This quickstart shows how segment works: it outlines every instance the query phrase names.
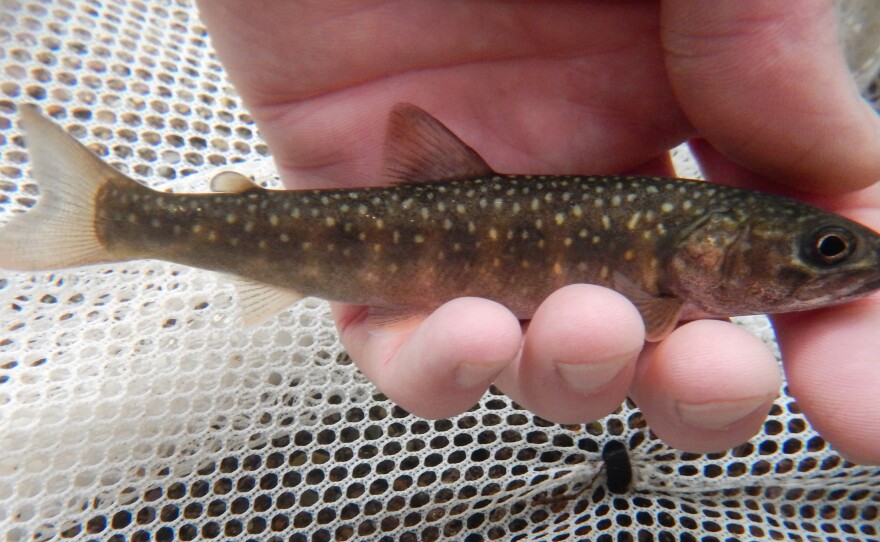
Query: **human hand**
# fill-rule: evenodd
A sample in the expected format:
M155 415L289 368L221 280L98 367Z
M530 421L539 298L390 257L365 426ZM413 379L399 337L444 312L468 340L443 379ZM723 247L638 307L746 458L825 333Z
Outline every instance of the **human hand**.
M554 174L639 172L670 175L667 150L690 136L706 138L696 149L711 179L779 190L786 186L822 193L858 192L817 201L876 229L880 228L880 194L869 186L880 177L880 121L858 97L837 47L832 2L812 0L793 5L754 0L714 2L710 10L697 0L497 3L447 2L262 2L259 7L230 0L208 0L199 5L220 58L270 146L287 187L365 186L378 182L386 116L394 102L411 101L438 117L500 172ZM451 416L472 406L493 381L516 401L549 420L573 423L599 418L615 409L628 394L634 397L656 433L673 446L692 451L714 451L732 447L757 433L780 384L776 361L758 340L727 322L699 321L684 325L659 344L643 349L644 329L636 309L618 293L597 286L569 285L550 296L525 327L504 307L485 299L463 298L447 303L429 316L376 327L364 307L335 304L333 310L346 348L364 373L393 400L419 416ZM791 389L814 425L843 453L860 462L880 462L880 424L870 403L880 383L879 303L876 296L847 306L775 318ZM849 363L832 379L827 376L839 361ZM749 169L783 184L770 186Z

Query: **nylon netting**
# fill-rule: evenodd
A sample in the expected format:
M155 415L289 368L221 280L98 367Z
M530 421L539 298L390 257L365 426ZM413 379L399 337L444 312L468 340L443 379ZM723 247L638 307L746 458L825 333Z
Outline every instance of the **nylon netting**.
M471 411L446 421L422 421L389 402L357 371L339 344L324 302L303 302L255 329L243 328L233 288L216 274L149 261L42 274L0 273L0 537L6 541L62 539L115 540L502 540L880 540L880 469L847 464L811 428L784 387L758 437L726 453L699 455L676 452L652 436L640 412L631 403L593 424L570 426L547 423L493 390ZM28 157L17 122L19 104L35 102L105 159L129 174L161 189L204 191L216 167L229 166L270 185L277 184L269 153L212 53L206 31L189 1L55 0L0 0L0 222L32 206L40 193L28 176ZM877 98L877 33L869 3L851 3L844 17L851 62L867 92ZM765 318L737 320L775 349L772 330ZM629 485L621 458L602 460L610 441L627 450L634 477ZM674 152L682 176L699 175L685 148Z

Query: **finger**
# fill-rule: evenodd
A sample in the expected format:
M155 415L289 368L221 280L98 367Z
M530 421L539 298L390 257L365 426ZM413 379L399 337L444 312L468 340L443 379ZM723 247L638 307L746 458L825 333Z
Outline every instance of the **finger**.
M775 316L773 319L784 360L789 389L813 427L843 455L854 462L862 464L880 464L880 418L877 406L877 391L880 386L880 298L876 296L861 301L811 312Z
M675 448L696 453L716 452L728 449L747 440L759 431L781 384L778 363L760 340L729 322L710 320L698 320L680 327L659 344L647 349L638 363L631 396L642 410L650 426L657 436Z
M446 303L424 319L415 318L392 325L380 325L373 319L364 316L363 310L347 305L335 305L334 310L340 330L341 341L362 372L390 399L412 413L425 418L443 418L461 413L475 404L498 374L518 355L522 340L520 323L506 308L489 300L474 298L461 298Z
M597 286L579 284L564 287L552 294L540 305L528 327L520 360L503 373L498 381L498 386L516 401L538 415L555 422L578 423L597 419L613 411L625 400L638 355L644 342L644 328L640 315L632 304L617 292Z
M880 178L880 118L860 97L838 43L834 4L829 0L812 0L791 4L761 0L730 0L708 4L695 0L664 1L661 16L662 37L672 86L693 126L727 156L756 171L803 190L825 193L837 193L864 188Z
M746 170L731 162L702 137L689 141L689 147L699 162L701 170L707 179L746 189L763 191L798 199L810 204L841 215L866 225L875 224L880 225L880 217L872 217L880 206L880 182L864 189L839 195L823 195L807 193L788 187L770 184L765 177Z

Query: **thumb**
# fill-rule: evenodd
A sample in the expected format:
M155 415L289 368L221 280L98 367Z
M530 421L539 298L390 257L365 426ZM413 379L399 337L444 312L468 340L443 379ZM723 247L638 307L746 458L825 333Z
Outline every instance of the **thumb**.
M727 157L752 170L800 190L824 193L839 193L865 188L880 179L880 118L862 98L848 70L838 38L835 6L831 0L802 0L798 2L779 2L775 0L721 0L709 3L698 0L670 0L663 3L661 15L662 37L671 84L684 111L697 130Z

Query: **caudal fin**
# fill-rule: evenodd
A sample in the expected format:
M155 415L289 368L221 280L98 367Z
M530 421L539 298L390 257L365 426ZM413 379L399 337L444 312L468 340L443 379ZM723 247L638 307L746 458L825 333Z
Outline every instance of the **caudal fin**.
M0 229L0 268L25 271L36 271L78 266L117 260L101 243L96 234L96 196L100 188L111 179L123 179L127 182L134 182L101 160L56 124L41 115L34 106L23 106L20 112L31 159L33 177L40 186L40 198L33 209L14 218Z

